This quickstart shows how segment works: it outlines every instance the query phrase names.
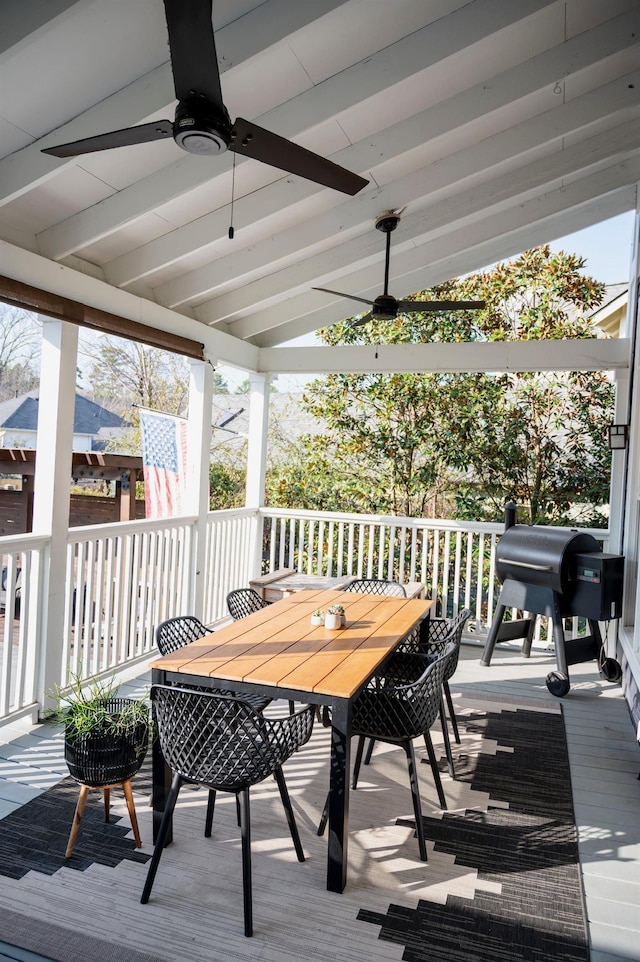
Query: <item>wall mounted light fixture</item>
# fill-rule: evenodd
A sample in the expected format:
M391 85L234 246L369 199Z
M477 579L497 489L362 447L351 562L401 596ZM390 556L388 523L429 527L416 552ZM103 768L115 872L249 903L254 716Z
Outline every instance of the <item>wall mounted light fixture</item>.
M611 450L618 450L627 448L628 434L628 424L612 424L608 426L608 445Z

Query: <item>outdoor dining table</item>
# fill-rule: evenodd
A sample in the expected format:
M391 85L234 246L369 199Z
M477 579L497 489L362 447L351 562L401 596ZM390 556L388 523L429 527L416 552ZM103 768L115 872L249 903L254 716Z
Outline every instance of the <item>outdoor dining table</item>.
M349 595L339 590L300 591L240 620L227 625L174 652L151 662L153 684L176 683L226 689L330 707L331 741L329 776L329 830L327 872L327 890L342 893L347 879L347 857L351 723L352 703L370 678L401 641L428 619L431 601L364 594ZM158 832L171 777L156 739L153 746L153 776L152 791L154 842ZM326 608L334 602L345 608L346 626L337 630L311 625L310 616L317 607Z

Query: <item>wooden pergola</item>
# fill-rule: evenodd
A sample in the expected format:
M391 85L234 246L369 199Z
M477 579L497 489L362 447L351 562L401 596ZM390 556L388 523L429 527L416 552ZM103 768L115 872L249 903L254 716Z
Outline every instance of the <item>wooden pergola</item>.
M73 452L70 478L76 480L115 481L115 507L110 499L109 506L113 515L108 521L128 521L140 516L136 504L136 482L142 479L142 459L138 456L83 451ZM21 476L21 488L17 491L0 489L0 535L32 532L33 526L34 481L36 473L36 450L21 448L0 448L0 477ZM92 515L90 508L98 499L92 497L84 499L89 503L88 513ZM105 520L103 512L99 512L95 520ZM70 523L74 524L73 500ZM101 499L97 506L104 507L105 499ZM91 523L82 518L74 523Z

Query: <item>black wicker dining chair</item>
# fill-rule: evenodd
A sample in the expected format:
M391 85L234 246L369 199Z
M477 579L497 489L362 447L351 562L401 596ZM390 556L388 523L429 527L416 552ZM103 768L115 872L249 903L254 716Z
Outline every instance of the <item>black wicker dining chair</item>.
M234 620L238 620L243 618L268 606L269 603L263 600L258 593L252 588L242 588L233 590L226 595L226 602L229 613Z
M422 861L427 861L427 854L413 740L421 735L424 739L441 808L446 811L447 806L430 732L431 727L438 716L441 699L442 681L449 659L455 650L452 642L435 658L420 654L404 653L392 657L378 675L373 676L366 687L356 699L353 706L352 733L359 737L351 785L356 790L365 741L370 739L404 747L407 759L420 856ZM319 835L323 834L326 825L328 806L327 799L318 830ZM413 680L406 684L406 676L412 673Z
M451 641L456 646L448 662L443 681L442 692L443 696L439 711L445 751L450 776L455 779L455 770L445 708L445 701L449 712L449 718L456 743L460 745L460 736L449 684L449 680L455 672L458 664L463 630L472 613L469 609L463 609L453 619L437 618L429 619L424 622L426 633L414 632L398 650L398 657L403 653L418 653L437 657ZM364 764L369 764L374 743L371 741L365 754ZM399 670L400 661L396 660L396 669Z
M427 624L428 633L421 650L431 655L440 653L449 642L453 641L455 645L455 650L449 661L443 680L443 689L449 713L450 720L456 743L460 745L460 739L458 726L450 690L449 681L457 669L463 632L465 626L473 613L468 609L463 609L454 618L448 619L440 618L428 619Z
M182 615L165 620L156 627L155 634L156 644L161 654L165 655L178 650L191 642L207 635L211 632L197 617L190 615ZM243 693L242 698L247 702L257 711L262 712L271 703L272 699L256 694ZM215 791L210 790L205 825L205 837L210 836L215 802ZM193 685L189 686L195 690L210 691L210 687ZM234 691L222 689L221 693L232 696L238 693Z
M241 698L169 685L154 685L151 690L157 734L164 759L172 771L172 781L141 899L141 904L146 904L150 896L180 790L184 783L203 785L211 792L224 791L235 794L239 813L242 843L244 934L250 937L253 932L249 789L273 774L277 783L298 860L305 860L282 769L284 762L308 741L312 733L314 717L312 706L308 706L293 714L277 719L267 719Z
M397 582L382 579L366 578L358 578L350 582L345 586L344 590L348 592L406 597L406 592L403 586Z

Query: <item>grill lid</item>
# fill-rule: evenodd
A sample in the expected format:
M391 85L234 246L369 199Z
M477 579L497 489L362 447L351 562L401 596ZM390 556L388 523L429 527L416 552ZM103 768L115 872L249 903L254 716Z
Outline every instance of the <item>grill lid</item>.
M501 537L496 550L496 571L502 583L508 578L518 581L550 588L554 591L563 594L568 593L576 579L575 555L582 552L600 552L600 546L593 536L575 531L543 526L515 524L508 528Z

